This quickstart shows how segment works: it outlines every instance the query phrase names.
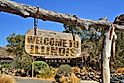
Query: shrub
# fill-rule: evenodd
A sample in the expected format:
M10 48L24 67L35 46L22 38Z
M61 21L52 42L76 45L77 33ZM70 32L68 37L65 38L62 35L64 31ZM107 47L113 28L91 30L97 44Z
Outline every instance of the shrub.
M41 78L45 78L45 79L53 77L52 76L52 70L51 72L50 68L46 68L44 69L43 69L39 75Z
M75 76L74 72L78 73L77 72L80 72L80 68L74 67L72 71L72 68L69 65L61 65L58 70L56 76L54 77L56 81L56 82L59 82L59 83L80 83L80 80ZM72 72L73 71L73 72Z
M67 65L61 65L58 70L57 73L58 76L63 76L61 75L66 76L70 76L72 71L71 66Z
M0 75L0 83L16 83L16 79L15 81L14 77L7 75L4 74Z
M2 64L2 68L9 68L13 66L10 64Z
M76 67L74 67L73 66L72 71L74 74L79 73L80 73L80 68Z
M51 71L53 71L51 67L50 69L48 65L46 62L40 61L35 61L34 64L34 69L36 77L41 78L46 78L44 79L51 78L53 76L54 72Z
M46 62L42 61L35 61L34 64L34 68L35 72L41 71L47 68L49 68L48 64Z

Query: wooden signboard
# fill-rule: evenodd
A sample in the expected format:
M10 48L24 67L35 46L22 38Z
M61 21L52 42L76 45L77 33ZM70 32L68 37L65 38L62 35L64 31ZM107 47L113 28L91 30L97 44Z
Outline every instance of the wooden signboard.
M65 33L50 31L43 30L37 29L36 35L34 35L34 29L29 30L26 34L25 39L25 49L28 54L34 56L42 56L48 58L46 57L51 58L64 58L79 57L81 53L81 40L79 36L77 35L73 35L70 33Z

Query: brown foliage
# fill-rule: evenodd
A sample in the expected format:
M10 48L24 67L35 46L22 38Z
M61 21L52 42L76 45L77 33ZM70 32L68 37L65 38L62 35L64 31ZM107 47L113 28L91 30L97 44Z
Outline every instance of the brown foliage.
M124 74L124 67L119 67L121 68L117 68L116 73L120 74Z
M86 74L88 73L88 69L85 67L84 66L81 70L81 73Z
M80 83L79 77L78 79L75 75L76 74L71 73L73 74L68 78L70 79L70 83Z
M14 77L7 75L4 74L0 75L0 83L16 83L16 79L15 81Z
M61 77L59 80L59 83L80 83L80 80L76 77L74 73L72 73L71 76L68 77L62 76Z
M72 72L76 74L76 73L80 73L80 68L76 67L73 67L72 70Z

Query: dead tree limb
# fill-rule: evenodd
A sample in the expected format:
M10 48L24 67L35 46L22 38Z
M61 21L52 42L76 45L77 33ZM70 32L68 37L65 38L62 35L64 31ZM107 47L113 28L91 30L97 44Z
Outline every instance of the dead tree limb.
M111 54L111 49L113 48L111 48L114 32L115 34L114 29L113 27L109 27L111 28L104 30L106 31L105 34L104 49L103 50L103 83L110 83L110 69L109 65Z
M1 11L9 13L14 14L27 18L27 17L31 17L41 19L45 21L45 20L57 22L70 25L76 25L82 28L83 29L85 29L89 27L94 27L94 28L99 26L105 28L103 27L108 27L110 26L110 22L102 20L95 21L91 20L85 19L80 18L74 15L70 15L66 14L58 13L51 11L46 10L41 8L38 8L36 7L23 4L22 4L8 0L0 0L0 11ZM124 26L114 25L116 28L120 29L124 29Z

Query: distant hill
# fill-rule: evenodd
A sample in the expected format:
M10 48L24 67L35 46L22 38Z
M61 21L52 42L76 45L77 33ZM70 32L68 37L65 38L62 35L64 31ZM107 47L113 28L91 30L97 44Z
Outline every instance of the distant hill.
M14 59L14 57L11 53L7 52L7 47L0 47L0 58L10 58Z

